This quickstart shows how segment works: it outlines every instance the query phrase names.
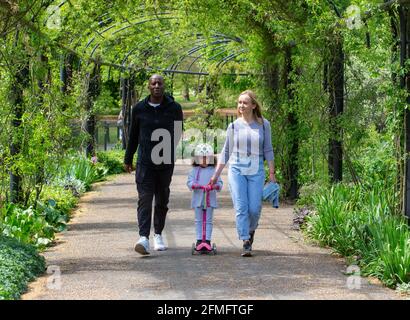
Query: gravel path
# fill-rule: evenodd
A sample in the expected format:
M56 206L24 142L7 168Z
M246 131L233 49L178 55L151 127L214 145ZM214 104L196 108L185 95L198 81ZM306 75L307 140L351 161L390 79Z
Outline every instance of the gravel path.
M152 251L151 256L143 257L132 250L137 239L136 208L137 195L133 175L119 175L107 182L98 184L83 197L67 231L59 235L57 245L44 252L50 272L31 284L23 299L401 299L398 294L367 278L350 278L343 273L348 269L343 259L331 254L329 250L307 244L299 232L291 230L292 218L292 208L286 205L276 210L265 203L260 224L255 236L253 258L241 258L241 242L237 239L233 210L228 188L226 174L222 177L225 184L224 189L219 195L220 208L215 211L214 230L214 240L218 248L217 256L191 256L191 245L194 239L193 213L189 207L191 195L185 184L189 167L177 164L171 187L171 198L166 227L163 234L169 246L169 250L162 252ZM352 290L351 283L357 288Z

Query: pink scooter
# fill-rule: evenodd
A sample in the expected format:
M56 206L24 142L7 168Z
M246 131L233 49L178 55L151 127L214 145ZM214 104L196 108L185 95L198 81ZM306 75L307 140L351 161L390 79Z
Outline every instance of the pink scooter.
M219 186L213 186L210 188L206 186L197 186L198 189L203 189L204 191L203 201L202 218L202 239L201 243L197 245L194 242L192 245L192 255L199 254L211 254L216 255L217 253L216 246L214 242L212 246L206 242L206 227L207 209L210 205L209 204L209 194L210 190L215 189Z

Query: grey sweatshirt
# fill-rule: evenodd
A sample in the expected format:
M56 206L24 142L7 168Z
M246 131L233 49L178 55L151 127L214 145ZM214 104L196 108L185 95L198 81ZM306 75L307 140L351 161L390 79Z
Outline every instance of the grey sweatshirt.
M220 155L219 162L226 164L229 160L233 152L235 157L233 160L234 162L241 158L252 157L262 157L268 161L274 160L274 156L271 137L271 127L269 121L263 118L263 125L255 121L248 125L242 118L239 118L229 125L227 129L227 134L224 146Z

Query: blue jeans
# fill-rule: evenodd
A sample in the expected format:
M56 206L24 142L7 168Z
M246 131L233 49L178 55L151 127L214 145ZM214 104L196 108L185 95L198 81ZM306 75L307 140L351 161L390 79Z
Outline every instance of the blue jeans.
M199 207L195 208L195 217L196 235L196 239L198 240L202 240L203 231L203 209L202 207ZM213 211L214 209L210 207L207 208L206 217L206 240L211 240L213 224Z
M263 159L260 159L259 163L259 167L256 174L248 175L244 175L241 171L241 167L231 164L228 172L229 186L235 211L236 211L236 223L238 235L240 240L248 240L250 237L250 232L256 231L261 213L262 205L262 197L265 179Z

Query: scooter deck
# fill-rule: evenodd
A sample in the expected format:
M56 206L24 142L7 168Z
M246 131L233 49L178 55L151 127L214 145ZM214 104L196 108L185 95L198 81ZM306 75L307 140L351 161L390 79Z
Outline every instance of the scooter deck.
M207 254L216 255L217 251L216 250L216 245L212 243L212 247L208 245L210 244L204 243L199 244L201 245L196 246L194 242L192 245L192 255L196 255Z

